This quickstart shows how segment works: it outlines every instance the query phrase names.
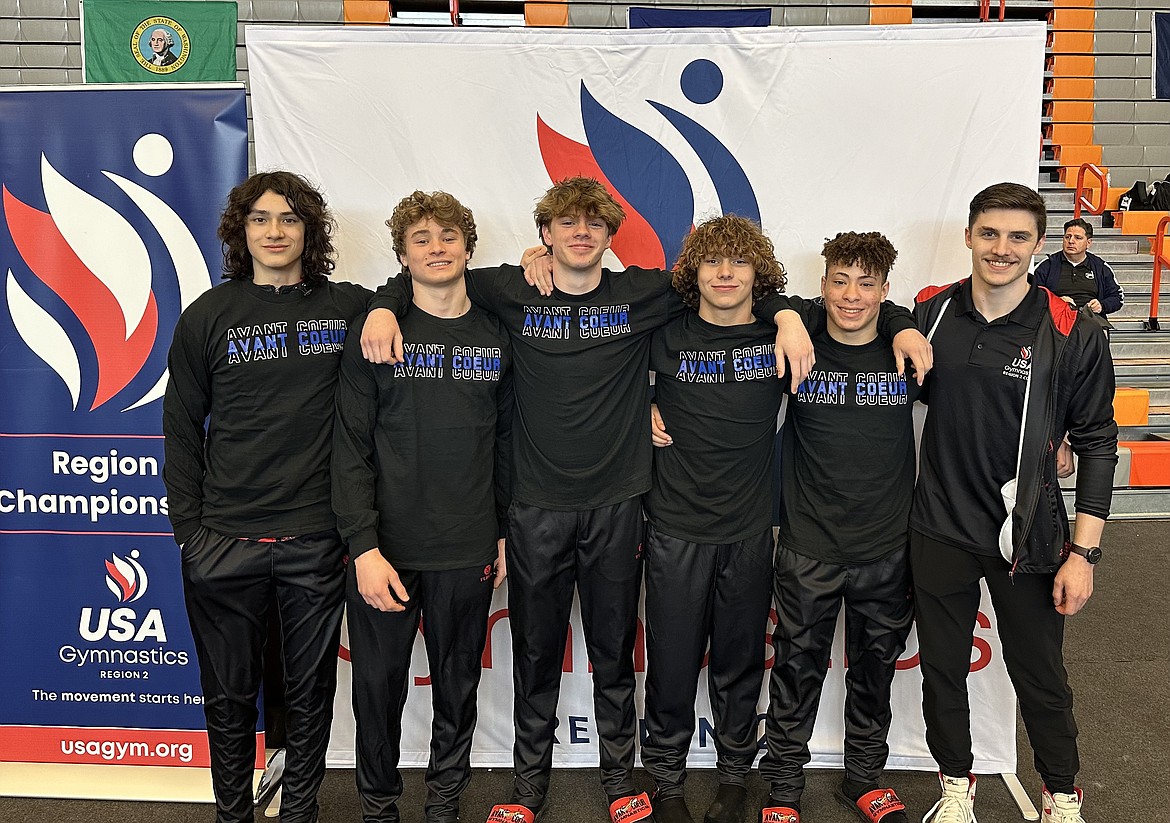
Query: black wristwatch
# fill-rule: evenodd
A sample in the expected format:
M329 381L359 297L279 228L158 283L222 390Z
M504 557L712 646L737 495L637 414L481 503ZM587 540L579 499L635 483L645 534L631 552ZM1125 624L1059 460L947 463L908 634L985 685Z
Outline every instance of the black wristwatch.
M1102 553L1100 547L1085 547L1071 542L1068 546L1069 552L1077 554L1083 557L1089 564L1094 565L1098 563L1102 557Z

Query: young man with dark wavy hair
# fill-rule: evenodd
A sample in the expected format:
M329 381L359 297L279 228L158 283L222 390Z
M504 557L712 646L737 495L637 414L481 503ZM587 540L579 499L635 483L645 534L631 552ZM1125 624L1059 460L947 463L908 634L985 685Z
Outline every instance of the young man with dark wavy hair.
M1045 823L1083 823L1076 724L1062 649L1065 620L1082 609L1093 592L1094 566L1101 558L1100 540L1109 511L1117 453L1117 429L1113 414L1114 377L1107 341L1090 319L1029 278L1030 262L1042 247L1048 213L1038 192L1017 183L999 183L972 198L964 239L973 259L970 277L948 286L925 288L917 297L916 318L933 342L936 361L924 394L929 407L921 442L920 471L910 516L910 556L914 582L927 746L938 763L942 797L923 819L932 823L973 823L975 788L967 681L971 640L984 579L993 605L1005 663L1044 785L1041 800ZM1065 438L1079 459L1072 534L1056 474Z
M765 635L770 603L773 550L774 434L785 387L773 353L774 327L753 317L753 304L784 289L786 275L761 227L746 218L728 215L705 221L685 238L673 279L674 287L690 310L654 332L649 365L655 376L653 481L644 501L648 521L645 551L647 666L643 765L655 780L654 811L656 823L693 823L684 796L687 758L695 728L695 701L705 653L720 787L704 818L707 823L741 823L745 816L746 780L758 752L757 709L765 663Z
M388 222L395 252L413 287L412 309L402 320L406 362L396 365L372 364L361 357L359 320L342 356L333 457L334 507L352 559L347 574L347 616L352 662L359 804L364 823L396 823L403 786L398 765L412 649L422 619L431 679L432 719L424 812L425 823L456 823L460 797L471 778L470 755L477 714L476 698L492 593L505 577L504 535L508 500L512 405L510 344L499 320L470 303L463 272L475 249L477 234L473 213L449 193L417 191L400 200Z
M224 283L201 295L179 318L169 356L170 377L163 408L166 462L164 476L175 539L180 546L185 598L200 665L218 823L253 820L252 776L259 691L270 607L278 609L289 724L280 819L286 823L311 823L319 815L316 797L324 772L336 680L337 652L344 593L343 547L331 505L330 464L336 378L348 327L363 310L370 293L362 287L328 280L333 270L332 219L321 194L304 178L284 170L256 174L230 192L219 230L225 254Z
M767 751L758 768L769 785L769 799L760 817L764 823L799 823L809 746L841 608L845 611L846 696L844 710L844 776L834 795L864 822L907 823L906 813L894 790L880 783L888 754L887 736L891 725L891 689L898 659L905 647L913 617L907 542L907 524L915 474L912 410L919 383L897 374L891 343L878 335L879 309L889 290L889 274L898 252L880 232L846 232L824 243L825 266L820 286L826 327L812 335L818 354L817 367L789 399L781 451L782 499L774 584L777 613L766 725Z

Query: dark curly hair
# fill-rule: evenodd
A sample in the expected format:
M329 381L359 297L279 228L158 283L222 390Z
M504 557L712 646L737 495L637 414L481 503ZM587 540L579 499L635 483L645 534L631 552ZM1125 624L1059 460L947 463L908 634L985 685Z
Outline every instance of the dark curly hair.
M740 256L752 264L755 274L752 296L753 304L767 294L785 291L786 275L783 265L776 259L773 244L755 221L733 214L706 220L685 238L673 276L673 284L687 306L697 310L699 303L697 276L700 263L710 256Z
M859 265L867 274L877 277L883 282L887 279L898 253L889 240L879 232L872 231L863 233L851 232L838 233L832 240L826 239L822 252L826 266L826 276L830 267Z
M626 217L624 210L603 184L592 178L578 176L562 180L546 191L534 210L534 216L541 244L543 240L542 229L559 217L576 215L598 218L606 224L611 237L616 234Z
M400 261L405 252L405 233L409 227L429 217L445 228L457 228L462 232L469 259L473 255L478 237L476 225L472 211L463 205L453 196L445 192L437 191L430 194L416 190L398 203L389 219L384 222L391 232L394 253ZM402 272L409 275L408 267L403 263Z
M245 227L248 215L254 203L266 193L270 191L285 198L292 210L304 224L304 250L302 255L303 279L308 286L319 286L335 268L332 238L335 228L335 222L320 191L299 174L279 170L256 173L230 191L217 233L223 245L225 279L251 280L254 274L252 256L248 250Z

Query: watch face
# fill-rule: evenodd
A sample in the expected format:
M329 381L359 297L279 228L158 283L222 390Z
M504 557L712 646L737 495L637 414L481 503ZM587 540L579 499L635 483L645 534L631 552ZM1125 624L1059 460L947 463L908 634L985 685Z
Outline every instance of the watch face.
M1086 560L1091 564L1097 564L1100 560L1102 556L1101 548L1091 548L1085 554Z

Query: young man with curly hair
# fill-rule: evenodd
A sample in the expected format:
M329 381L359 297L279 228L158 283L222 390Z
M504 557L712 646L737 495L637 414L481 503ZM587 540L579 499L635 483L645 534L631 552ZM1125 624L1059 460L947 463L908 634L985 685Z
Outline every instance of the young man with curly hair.
M330 459L337 373L348 328L364 308L370 291L349 283L333 283L333 221L321 194L301 176L284 171L258 173L231 191L218 231L224 246L224 283L201 295L178 319L169 356L170 377L163 408L166 462L164 476L175 539L180 546L185 598L200 665L218 823L253 820L252 771L255 755L255 727L270 604L277 607L288 704L288 738L280 819L286 823L306 823L318 819L317 792L323 777L336 682L337 651L344 594L343 548L330 500Z
M879 309L889 290L888 275L898 254L887 238L878 232L847 232L824 243L825 271L820 283L826 327L812 335L818 355L817 365L789 400L781 450L782 500L774 585L777 615L766 727L767 750L759 768L771 791L761 819L766 823L798 823L811 738L840 610L844 605L846 670L844 777L835 795L865 822L906 823L905 809L894 791L879 784L889 750L886 741L891 722L891 685L912 624L913 612L907 546L907 525L915 473L912 409L919 383L898 374L891 344L878 334Z
M653 800L656 823L692 823L683 794L687 757L695 727L695 699L705 652L708 656L708 691L713 712L719 789L705 816L706 823L738 823L745 817L745 781L757 754L757 707L764 670L764 638L770 604L773 549L774 435L784 390L773 351L774 327L753 317L753 304L784 289L785 275L770 241L754 222L730 214L706 221L685 238L672 283L690 310L654 332L649 365L655 376L654 480L644 501L648 522L645 551L647 667L643 764L657 784Z
M401 321L407 362L397 365L375 365L361 357L359 320L342 356L333 457L334 506L351 558L347 575L347 614L352 663L359 802L364 823L397 823L403 785L398 766L411 654L421 620L425 620L425 644L430 667L433 716L424 810L426 823L453 823L459 819L459 798L471 779L470 754L477 713L476 697L492 592L506 576L503 535L506 522L512 408L510 343L498 319L470 303L463 272L475 249L477 236L473 213L450 194L415 192L400 201L388 222L395 252L413 286L412 310Z
M622 208L599 181L579 177L560 181L546 192L533 213L542 243L550 250L552 284L543 295L526 283L518 266L470 271L466 288L472 302L498 315L513 343L516 410L514 485L508 532L509 607L514 669L515 774L511 802L494 807L491 819L532 821L544 808L549 789L562 665L574 588L579 596L592 673L602 782L613 821L628 823L650 815L649 798L635 790L633 775L636 744L634 649L642 568L642 496L651 486L650 408L646 378L651 333L685 311L668 272L631 267L621 272L604 269L601 259L626 216ZM392 362L396 324L390 312L372 310L363 331L362 348L374 362ZM381 288L372 306L400 311L410 303L406 283L396 277ZM785 301L774 293L761 301L756 310L770 320L789 313L796 322L787 326L807 346L807 336L794 313L781 312Z

